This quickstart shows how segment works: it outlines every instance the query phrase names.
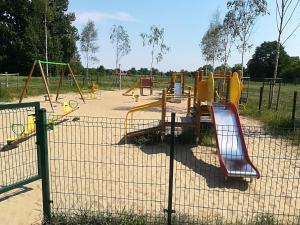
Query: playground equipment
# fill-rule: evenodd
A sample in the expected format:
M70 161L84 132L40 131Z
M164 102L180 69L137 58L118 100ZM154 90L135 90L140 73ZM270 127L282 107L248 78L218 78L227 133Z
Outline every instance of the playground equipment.
M175 94L176 92L176 95L184 95L185 87L185 76L182 74L177 75L179 74L174 73L171 77L171 80L168 87L167 88L167 94Z
M148 78L142 77L138 79L130 86L130 88L122 95L126 95L135 89L138 88L140 89L140 95L144 95L144 89L146 88L150 90L150 95L154 94L153 93L153 83L154 83L152 78Z
M47 64L60 66L67 67L72 78L75 84L83 102L85 103L85 100L82 93L80 88L74 75L71 67L69 63L50 62L48 61L35 60L32 66L29 74L22 92L21 96L19 100L19 103L21 103L26 94L29 87L29 84L36 66L37 64L39 68L42 76L43 82L45 87L46 93L52 109L54 112L54 107L52 102L49 88L45 74L43 69L42 64ZM64 74L62 73L61 73L57 89L56 98L56 102L58 99L60 90L62 86L63 78Z
M11 128L15 136L8 139L7 142L8 145L16 145L29 138L36 132L35 121L35 114L34 116L33 114L28 116L27 124L27 128L26 130L25 125L21 124L12 124ZM47 125L52 127L63 118L68 115L79 109L78 104L76 101L70 100L69 102L65 101L63 104L63 114L59 115L54 115L49 119L47 121Z
M94 82L90 82L88 86L88 90L83 90L83 92L86 96L85 100L86 99L90 99L88 100L97 99L96 93L99 91L100 91L100 89L99 85ZM101 91L100 94L101 96Z
M216 101L216 93L213 73L209 75L205 81L203 78L203 71L195 77L194 88L194 93L193 97L194 101L194 105L190 109L192 95L188 95L188 110L187 119L181 121L185 121L187 122L176 123L175 126L185 128L190 127L194 128L197 144L200 139L200 133L201 123L211 122L213 124L218 151L218 157L221 165L221 169L224 171L225 179L229 177L248 177L252 180L254 177L259 178L260 174L259 173L250 160L242 131L238 112L238 108L243 87L238 73L234 73L231 75L225 77L227 85L226 99L222 99L218 104ZM125 141L127 142L128 138L135 137L152 132L160 132L162 139L165 134L165 128L171 124L165 121L166 113L166 104L168 96L166 95L166 91L163 91L162 100L135 107L126 113L125 126ZM162 109L161 121L158 125L151 128L136 131L128 132L128 119L129 115L141 110L147 109L152 107L161 107Z
M250 177L251 181L253 177L259 178L260 176L259 172L252 163L249 157L243 134L241 127L239 116L236 105L232 103L227 103L229 104L223 105L213 104L211 112L215 131L215 137L217 145L217 149L218 157L220 164L225 176L225 181L230 177Z

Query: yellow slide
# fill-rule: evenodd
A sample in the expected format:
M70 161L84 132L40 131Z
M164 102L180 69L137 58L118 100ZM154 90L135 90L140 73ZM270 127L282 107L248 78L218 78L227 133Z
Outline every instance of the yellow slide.
M139 88L140 86L140 79L137 79L133 85L131 86L130 87L125 93L122 94L125 95L127 94L136 88Z

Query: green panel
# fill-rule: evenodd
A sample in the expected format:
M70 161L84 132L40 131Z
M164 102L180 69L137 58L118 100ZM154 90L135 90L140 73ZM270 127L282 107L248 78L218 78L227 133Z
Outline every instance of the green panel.
M15 109L23 108L36 107L34 108L39 109L40 107L40 102L31 102L27 103L22 103L6 104L0 104L0 110Z
M53 62L49 61L42 61L38 60L39 63L43 64L58 65L64 66L68 66L68 63Z
M31 177L22 181L17 182L13 184L0 188L0 194L2 194L9 191L14 189L16 188L20 188L25 185L40 179L41 177L37 175L32 177Z

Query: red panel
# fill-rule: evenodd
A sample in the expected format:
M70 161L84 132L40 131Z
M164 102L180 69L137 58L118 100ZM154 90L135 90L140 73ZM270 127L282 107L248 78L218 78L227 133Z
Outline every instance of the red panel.
M152 79L148 78L142 78L141 81L141 87L152 87L153 85Z

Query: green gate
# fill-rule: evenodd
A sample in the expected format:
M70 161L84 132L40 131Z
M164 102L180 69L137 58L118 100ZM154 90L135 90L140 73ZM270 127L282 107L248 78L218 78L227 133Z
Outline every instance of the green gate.
M47 129L46 112L44 109L40 109L40 102L31 102L33 103L9 104L0 105L0 194L4 193L41 179L42 181L43 203L43 209L44 219L46 220L50 218L50 205L49 182L48 156L47 135Z

